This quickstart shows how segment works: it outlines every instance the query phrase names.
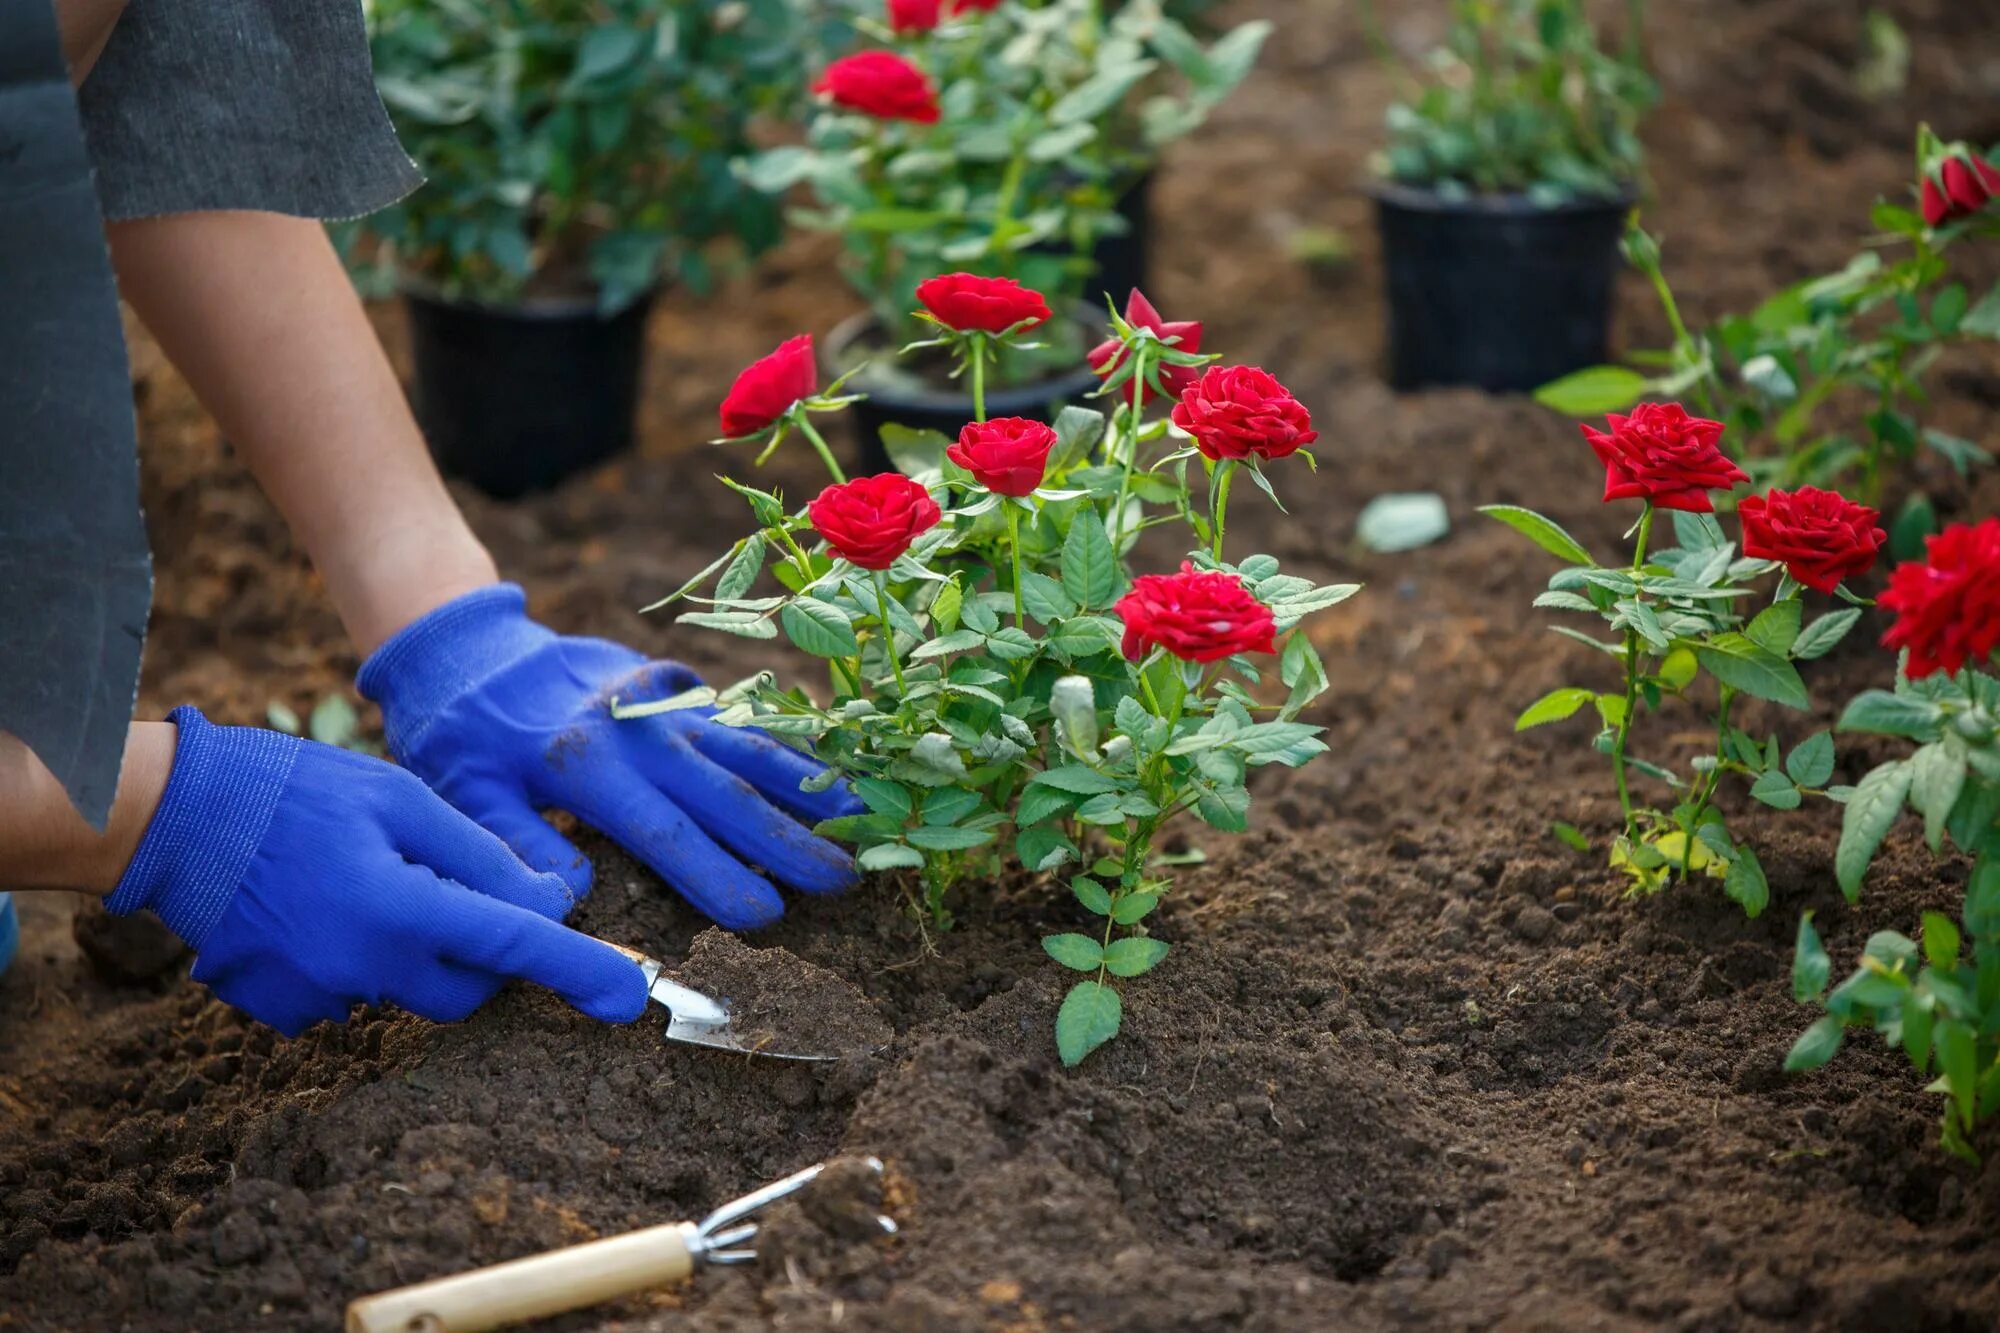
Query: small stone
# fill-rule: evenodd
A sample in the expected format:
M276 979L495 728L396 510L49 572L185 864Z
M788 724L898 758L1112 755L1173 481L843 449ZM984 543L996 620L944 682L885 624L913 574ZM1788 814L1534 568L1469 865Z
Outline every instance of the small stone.
M1513 923L1513 930L1521 938L1531 943L1544 941L1556 929L1557 921L1553 914L1547 909L1535 904L1530 904L1518 910Z

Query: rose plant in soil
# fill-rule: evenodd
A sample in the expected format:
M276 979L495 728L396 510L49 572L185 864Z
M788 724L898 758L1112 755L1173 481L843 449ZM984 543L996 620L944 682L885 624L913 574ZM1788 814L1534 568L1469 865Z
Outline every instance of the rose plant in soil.
M1894 691L1871 690L1855 698L1841 716L1839 731L1905 737L1919 748L1869 770L1847 799L1835 864L1839 884L1851 902L1858 897L1871 860L1905 806L1923 820L1929 848L1941 853L1947 841L1972 858L1960 923L1941 913L1924 913L1919 941L1890 930L1873 935L1854 974L1828 992L1832 964L1808 913L1799 926L1794 968L1796 998L1823 1006L1826 1013L1799 1038L1787 1060L1788 1069L1815 1068L1835 1056L1849 1028L1871 1028L1905 1054L1920 1074L1937 1074L1931 1089L1945 1096L1942 1142L1961 1156L1974 1157L1971 1139L1977 1125L2000 1112L2000 679L1991 673L2000 639L2000 518L1956 525L1929 539L1926 558L1898 566L1878 602L1897 617L1882 642L1901 653Z
M975 413L955 439L904 431L889 441L899 471L835 481L804 506L725 477L749 503L759 528L659 604L698 603L680 621L755 638L784 638L829 665L824 695L781 685L769 675L618 710L624 715L712 706L720 723L759 727L809 749L831 766L825 781L850 781L867 812L822 823L821 832L852 844L864 870L899 873L924 919L948 926L954 900L1014 868L1067 881L1077 926L1043 941L1054 961L1085 974L1068 992L1054 1023L1061 1057L1071 1065L1118 1031L1124 1007L1114 982L1150 971L1169 949L1146 925L1168 883L1161 839L1184 816L1232 833L1248 827L1248 770L1267 764L1299 765L1326 747L1300 713L1327 685L1321 660L1298 623L1358 590L1286 574L1272 556L1229 552L1227 508L1240 477L1276 501L1267 469L1310 465L1310 414L1274 376L1194 350L1200 326L1168 324L1136 293L1137 322L1111 313L1112 338L1093 354L1104 410L1070 406L1051 424ZM931 284L924 314L940 349L975 367L1033 328L1046 308L1037 294L1001 280L956 273ZM809 343L797 341L785 372L746 374L724 408L725 430L753 423L770 439L848 401L796 372L810 361ZM1133 574L1138 538L1155 527L1187 534L1185 558Z
M2000 340L2000 282L1974 300L1963 278L1969 243L2000 235L2000 213L1989 203L2000 174L1966 144L1942 144L1926 125L1918 133L1918 210L1878 201L1869 220L1877 236L1842 269L1784 288L1748 314L1728 316L1704 330L1690 329L1663 271L1660 244L1634 224L1625 238L1625 257L1649 279L1674 335L1672 346L1633 357L1641 368L1601 366L1580 370L1537 391L1540 402L1576 417L1623 410L1646 397L1685 396L1704 414L1726 423L1728 447L1758 487L1850 484L1862 498L1878 501L1888 469L1911 464L1922 447L1941 455L1960 474L1991 461L1986 449L1922 422L1928 374L1943 353L1959 345Z
M1863 603L1845 584L1872 567L1884 538L1873 509L1816 487L1746 498L1738 506L1740 541L1731 540L1714 514L1715 498L1749 479L1722 449L1723 423L1692 416L1678 403L1641 403L1628 415L1611 414L1603 431L1584 425L1582 434L1605 469L1605 502L1638 501L1630 560L1604 565L1560 526L1533 511L1502 504L1481 509L1567 562L1534 603L1538 608L1596 616L1612 634L1607 640L1562 624L1555 629L1616 662L1615 687L1566 686L1550 692L1521 713L1516 730L1563 721L1589 708L1601 723L1592 743L1610 762L1623 822L1611 845L1610 862L1630 875L1634 891L1657 891L1674 878L1711 877L1754 918L1768 904L1769 887L1753 847L1728 828L1715 800L1724 780L1745 780L1753 797L1777 809L1796 809L1807 796L1843 797L1843 789L1827 786L1835 768L1832 736L1816 731L1786 751L1775 734L1759 740L1733 720L1735 702L1747 696L1803 711L1811 704L1798 664L1824 655L1857 624ZM1683 773L1634 751L1634 732L1642 714L1672 704L1704 711L1714 745ZM1674 799L1666 810L1643 804L1634 789L1641 779L1662 786ZM1833 606L1808 611L1808 600L1831 596ZM1660 530L1662 513L1672 518L1671 545ZM1581 832L1562 825L1564 838L1581 844ZM1774 575L1767 595L1758 586Z

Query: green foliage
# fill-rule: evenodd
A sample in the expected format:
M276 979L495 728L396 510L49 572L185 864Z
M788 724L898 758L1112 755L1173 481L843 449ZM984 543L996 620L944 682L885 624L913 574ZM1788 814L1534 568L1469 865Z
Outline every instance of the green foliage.
M847 276L868 302L893 346L908 342L923 331L912 315L915 284L940 272L963 270L1014 278L1045 294L1061 322L1090 291L1093 245L1124 226L1114 206L1166 145L1194 130L1249 73L1271 25L1245 22L1206 45L1151 0L1106 7L1095 0L1053 0L1041 5L1011 5L949 17L936 30L895 38L897 50L926 72L938 89L941 114L936 125L881 120L825 104L808 120L805 144L774 147L740 162L740 176L755 187L778 195L804 184L812 203L793 212L794 221L844 237ZM999 364L1002 381L1028 372L1036 362L1020 354ZM1051 356L1075 351L1050 329Z
M1623 687L1613 690L1567 685L1546 693L1518 716L1516 731L1567 721L1590 707L1599 721L1593 747L1610 757L1625 822L1609 860L1630 875L1635 893L1657 891L1675 877L1719 879L1725 893L1754 918L1768 905L1768 883L1753 850L1730 832L1714 803L1720 783L1732 775L1746 780L1751 797L1778 810L1797 809L1807 796L1841 796L1827 785L1836 767L1832 737L1823 731L1806 737L1786 755L1775 735L1761 742L1731 721L1733 703L1744 695L1805 711L1811 702L1796 663L1826 654L1858 621L1856 608L1842 607L1807 620L1800 585L1782 574L1768 603L1755 608L1756 582L1780 572L1776 562L1741 557L1712 515L1673 513L1675 545L1648 549L1657 512L1648 506L1639 523L1632 562L1621 570L1604 568L1562 528L1539 514L1512 506L1487 506L1483 511L1570 564L1557 572L1534 604L1545 609L1596 615L1614 635L1609 642L1561 625L1554 628L1620 662ZM1716 683L1712 753L1696 757L1687 776L1629 752L1633 730L1642 713L1673 699L1694 704L1704 674ZM1676 798L1670 810L1641 806L1631 794L1633 774L1662 784Z
M1547 205L1582 198L1614 198L1631 192L1638 181L1643 159L1638 123L1657 100L1657 90L1640 57L1643 15L1642 0L1627 0L1625 50L1615 54L1602 50L1582 0L1454 0L1446 41L1423 62L1422 81L1386 112L1388 143L1375 162L1378 173L1392 181L1454 195L1522 194Z
M295 710L281 701L273 701L266 708L266 722L273 729L290 735L306 737L316 742L378 757L384 752L381 745L361 734L359 713L346 696L338 693L323 696L314 704L303 724Z
M775 202L735 178L732 162L748 149L751 119L784 106L799 94L805 58L798 35L807 28L789 0L532 0L497 6L467 0L375 0L369 19L378 89L405 146L429 178L421 189L349 230L347 248L365 285L380 289L399 279L433 286L451 298L511 304L532 292L594 291L602 308L615 311L664 276L705 287L721 241L754 253L777 241L782 223Z
M1984 216L1935 230L1907 208L1880 201L1868 219L1875 234L1842 269L1786 287L1747 314L1731 315L1700 331L1687 328L1661 267L1659 244L1634 224L1626 239L1626 255L1649 279L1676 335L1671 348L1633 354L1644 371L1615 366L1590 367L1542 387L1535 397L1565 415L1594 416L1653 397L1689 397L1702 414L1725 423L1724 445L1733 450L1758 489L1858 482L1862 496L1877 504L1888 468L1909 466L1927 449L1962 475L1993 460L1982 446L1922 424L1929 374L1942 353L1958 345L2000 342L2000 282L1975 299L1965 283L1976 268L1958 242L2000 235L2000 221ZM1915 534L1900 534L1900 554L1935 524L1927 503Z

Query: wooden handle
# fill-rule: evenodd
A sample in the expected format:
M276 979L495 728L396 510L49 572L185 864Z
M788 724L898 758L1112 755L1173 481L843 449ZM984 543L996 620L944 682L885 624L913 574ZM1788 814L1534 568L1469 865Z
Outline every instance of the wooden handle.
M693 1271L689 1242L696 1230L690 1223L672 1223L523 1258L358 1299L346 1310L346 1333L474 1333L587 1307L644 1289L684 1279Z

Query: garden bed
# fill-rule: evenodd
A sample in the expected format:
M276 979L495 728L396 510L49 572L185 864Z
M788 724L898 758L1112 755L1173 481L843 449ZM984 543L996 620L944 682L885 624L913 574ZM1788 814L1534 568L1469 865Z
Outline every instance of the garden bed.
M1906 1065L1862 1040L1821 1073L1792 1079L1778 1066L1812 1011L1791 1001L1787 969L1799 912L1812 908L1836 958L1959 898L1964 874L1900 826L1856 908L1832 884L1837 814L1731 811L1761 847L1774 902L1757 922L1709 888L1627 902L1619 880L1548 834L1555 819L1606 839L1619 815L1601 764L1568 734L1510 731L1521 707L1590 667L1524 610L1549 562L1472 506L1524 503L1606 549L1629 514L1600 506L1576 427L1524 402L1456 393L1397 399L1380 383L1377 281L1357 179L1385 91L1350 14L1271 0L1286 37L1206 136L1175 151L1159 184L1161 309L1208 322L1207 345L1279 371L1317 417L1321 470L1287 476L1288 520L1246 495L1230 530L1310 578L1365 581L1365 593L1311 623L1334 686L1311 710L1333 750L1305 769L1260 771L1251 836L1191 835L1210 861L1183 871L1155 922L1174 952L1129 989L1124 1033L1075 1071L1058 1067L1049 1022L1065 981L1039 943L1082 919L1068 896L1024 881L960 891L957 929L926 936L892 881L811 903L755 938L852 980L896 1034L884 1051L824 1067L759 1063L661 1043L657 1021L599 1029L544 994L515 988L463 1026L374 1013L285 1042L177 978L134 989L98 981L69 940L69 902L29 897L25 956L0 989L0 1328L331 1328L353 1295L590 1236L681 1217L835 1152L884 1157L900 1238L855 1242L788 1214L760 1266L548 1325L568 1329L1772 1328L1990 1330L2000 1318L2000 1169L1967 1167L1936 1146L1936 1106ZM1952 0L1891 4L1916 45L1912 95L1871 105L1847 90L1860 22L1816 4L1686 0L1658 13L1654 38L1668 100L1650 134L1663 233L1684 300L1713 315L1845 257L1871 199L1908 179L1907 129L1922 117L1985 143L2000 136L1961 108L1995 105L2000 32ZM467 498L476 526L548 624L684 658L718 681L772 662L776 651L636 615L735 536L738 509L710 479L714 404L735 368L798 328L826 329L848 304L810 243L709 302L672 296L654 321L640 455L513 507ZM302 559L170 372L141 355L147 507L161 569L143 706L193 702L231 723L346 688L356 663ZM585 837L599 875L579 925L677 962L705 923L617 850ZM1458 526L1445 543L1401 556L1366 556L1350 541L1359 507L1380 491L1439 489ZM1950 365L1934 423L1991 445L2000 366ZM1887 678L1888 661L1858 633L1812 675L1821 710ZM1315 274L1286 256L1290 229L1332 224L1356 238L1354 266ZM1994 513L2000 489L1929 475L1951 515ZM1840 773L1850 781L1890 748L1844 738ZM796 452L772 469L794 501L818 485ZM1706 738L1659 733L1654 752L1692 753ZM1649 311L1624 332L1656 345Z

